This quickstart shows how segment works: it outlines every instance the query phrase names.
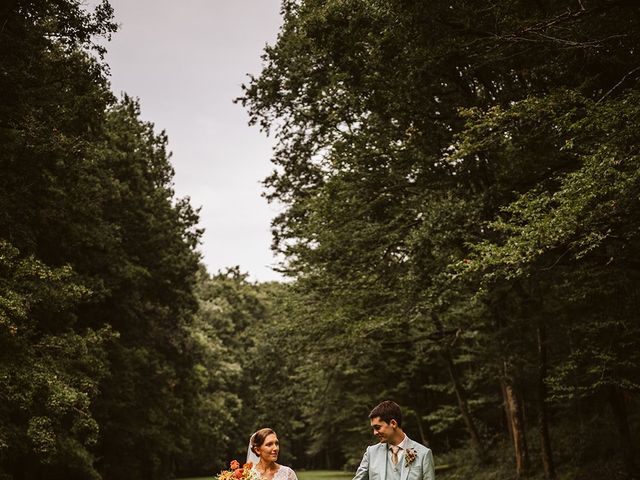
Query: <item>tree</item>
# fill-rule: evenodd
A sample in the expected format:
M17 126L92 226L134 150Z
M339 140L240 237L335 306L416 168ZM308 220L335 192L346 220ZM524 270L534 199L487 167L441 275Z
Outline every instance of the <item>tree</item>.
M40 378L22 397L16 393L8 410L21 413L8 419L2 431L12 432L11 454L2 455L2 471L17 478L39 478L45 470L48 478L77 478L136 475L157 478L169 476L188 443L184 418L193 414L189 400L199 388L193 368L194 356L189 350L190 326L196 306L193 290L199 255L194 251L198 241L197 214L186 199L174 199L166 134L155 134L153 125L139 121L139 104L126 97L117 105L108 87L106 68L99 57L105 50L95 42L95 36L107 36L116 29L108 2L102 2L92 11L85 10L78 1L12 2L2 6L0 49L4 74L0 76L0 144L4 153L2 159L0 228L3 246L10 253L2 277L7 298L25 307L7 314L20 333L9 337L12 349L24 351L14 359L3 356L3 368L11 369L20 361L26 366L8 383L13 392L19 391L32 368L41 369ZM29 300L40 284L26 282L30 274L41 279L42 288L60 290L43 296L36 310ZM53 359L53 351L70 354L70 358Z
M93 448L98 438L99 427L90 407L98 394L99 382L107 373L106 350L109 343L117 337L108 326L98 330L88 329L76 330L77 318L74 311L78 303L85 301L89 293L69 267L52 269L32 257L21 258L18 250L4 241L1 244L0 267L3 275L0 290L0 316L1 334L0 378L3 399L0 411L0 471L4 476L21 472L22 478L34 478L44 474L69 478L100 478L94 467Z
M104 142L96 146L96 153L117 188L114 195L106 198L102 214L117 234L113 246L103 260L114 259L113 263L79 264L78 270L103 285L102 297L83 312L83 318L92 323L112 325L120 334L120 340L110 352L111 373L102 384L102 394L96 402L95 410L102 429L99 448L102 453L100 468L108 477L134 474L147 478L170 475L177 459L188 445L189 432L184 417L196 413L187 410L190 396L197 394L191 354L189 350L192 316L197 306L193 290L199 257L195 250L199 233L195 226L197 215L186 200L175 201L171 184L173 173L166 147L167 138L164 133L155 134L152 124L139 121L139 104L125 96L123 100L108 111Z
M630 316L637 307L638 277L632 258L637 246L635 208L638 174L635 162L636 127L639 117L635 100L638 92L629 92L614 99L590 100L571 92L560 92L542 99L532 98L506 109L489 112L473 120L474 132L464 131L461 152L470 153L466 146L494 146L508 156L519 150L515 144L542 135L553 140L558 146L554 154L567 157L579 167L568 171L555 171L554 175L517 198L492 225L497 235L496 240L478 244L477 251L479 255L465 264L463 270L483 272L484 289L489 289L498 282L528 283L543 300L540 308L555 319L556 336L569 339L574 346L565 344L549 378L542 379L556 398L597 397L599 393L608 399L619 427L621 447L629 472L632 476L636 469L624 404L619 401L619 391L636 391L638 387L634 380L638 361L628 348L638 340L638 333ZM538 332L545 335L552 324L542 316ZM542 127L537 132L526 129L532 118ZM486 126L497 134L487 136ZM542 364L543 376L548 367ZM547 343L543 337L538 345Z
M265 49L263 72L249 81L241 101L249 109L250 121L276 133L278 143L273 160L277 170L266 180L269 197L285 204L285 212L274 221L274 247L286 256L285 267L314 309L310 316L318 339L339 336L333 355L353 359L353 346L384 335L410 326L420 339L428 340L449 368L460 414L466 421L468 437L480 453L488 447L478 432L488 414L468 407L486 401L490 382L500 378L519 475L527 473L526 425L522 409L527 403L545 426L546 386L562 356L540 347L563 348L562 333L553 331L552 340L536 341L558 312L575 321L576 310L564 309L552 276L532 279L515 275L487 284L492 277L466 275L465 265L474 265L476 249L502 241L493 224L501 225L505 211L519 212L546 205L560 177L580 170L581 160L566 149L557 124L580 118L579 105L551 92L563 91L602 103L634 85L638 70L631 55L638 43L637 16L628 2L517 2L506 5L477 2L416 2L361 0L322 2L310 0L283 3L284 24L276 45ZM485 376L475 375L470 359L486 362ZM356 375L365 376L374 370L375 361L362 364ZM503 110L512 115L513 125L495 121ZM517 115L518 110L536 102L527 115ZM550 459L550 445L542 432L543 446ZM472 137L473 148L464 145Z

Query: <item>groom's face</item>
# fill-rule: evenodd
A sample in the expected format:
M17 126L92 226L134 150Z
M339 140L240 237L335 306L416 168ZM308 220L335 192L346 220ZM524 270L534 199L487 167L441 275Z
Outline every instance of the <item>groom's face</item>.
M397 422L393 419L388 423L380 419L380 417L376 417L371 420L371 425L373 432L374 436L378 438L381 443L387 443L390 439L394 439L396 437L397 427Z

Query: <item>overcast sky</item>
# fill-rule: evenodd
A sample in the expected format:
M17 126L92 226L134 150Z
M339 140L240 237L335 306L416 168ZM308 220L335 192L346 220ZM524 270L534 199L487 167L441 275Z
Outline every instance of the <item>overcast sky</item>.
M246 110L231 101L242 94L240 85L248 81L247 73L259 74L261 67L261 54L266 43L274 44L281 21L278 0L110 0L120 29L109 44L106 59L111 71L112 90L117 94L124 92L140 99L143 119L154 123L157 131L166 130L175 170L175 187L178 197L190 196L194 207L201 207L200 219L205 231L200 248L209 271L213 273L224 267L238 265L254 280L265 281L282 279L270 267L276 262L270 250L270 221L278 210L261 197L261 182L271 171L270 157L273 140L267 137L256 127L248 127Z

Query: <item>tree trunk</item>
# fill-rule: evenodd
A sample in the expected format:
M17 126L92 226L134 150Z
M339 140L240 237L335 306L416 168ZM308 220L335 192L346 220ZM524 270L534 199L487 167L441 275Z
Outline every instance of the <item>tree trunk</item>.
M537 334L538 344L538 399L539 403L538 408L539 412L538 419L539 432L541 447L541 453L545 477L548 480L555 480L556 476L549 433L547 407L546 403L547 393L547 387L545 381L547 374L547 359L546 336L546 330L544 325L541 321L538 326Z
M620 447L628 474L630 478L638 478L638 469L634 457L634 451L628 422L628 418L625 400L619 388L615 386L611 386L609 394L609 400L617 425L620 441Z
M430 448L430 441L429 437L425 431L422 420L418 412L416 410L415 413L414 411L416 418L421 443L426 446Z
M469 410L468 405L466 392L461 384L450 350L445 347L443 354L448 367L449 374L454 388L458 403L459 408L469 434L471 443L480 460L485 460L485 453L479 434Z
M500 380L500 384L503 402L504 410L504 414L506 422L506 429L509 435L509 439L512 444L514 444L513 429L512 427L513 423L512 415L510 410L507 405L507 400L506 383Z
M516 392L506 375L501 378L502 389L504 397L504 405L507 413L507 417L510 421L511 437L513 441L517 477L519 478L526 474L529 468L529 459L525 433L524 422L522 413L521 402Z

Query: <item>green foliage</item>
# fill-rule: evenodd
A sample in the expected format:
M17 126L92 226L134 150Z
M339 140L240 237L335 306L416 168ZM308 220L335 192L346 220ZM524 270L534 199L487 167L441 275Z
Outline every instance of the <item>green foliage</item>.
M211 276L201 266L197 279L195 291L199 305L190 332L189 347L195 361L193 368L197 381L197 389L190 398L195 413L185 419L189 432L189 444L178 460L178 473L192 473L211 474L228 466L229 459L244 460L250 434L263 426L273 427L282 437L284 463L295 459L302 425L298 417L294 395L300 390L291 380L291 369L284 365L285 359L292 359L289 348L280 352L279 347L286 344L286 338L279 334L286 325L282 316L282 303L287 301L287 287L277 283L258 284L250 282L247 275L234 266Z
M633 453L629 416L615 399L620 392L633 396L638 390L638 331L633 312L638 308L637 245L638 68L631 55L638 44L638 18L626 2L512 2L507 5L486 2L318 1L283 2L284 23L276 44L265 49L263 72L250 80L241 99L254 123L276 134L275 171L266 181L269 197L285 204L285 210L274 222L274 247L286 256L283 267L296 281L280 335L298 347L283 368L304 393L286 395L299 405L296 413L307 426L307 457L326 455L323 465L353 464L365 441L359 420L380 399L390 396L415 415L410 434L430 442L436 453L471 442L481 451L507 436L500 386L508 385L526 409L529 424L549 406L554 417L581 421L571 409L587 399L610 411L618 423L622 457Z
M120 341L110 352L111 373L103 383L103 393L94 408L102 429L99 447L103 452L100 468L111 478L129 474L163 476L174 470L175 459L188 445L189 431L185 423L186 418L197 412L189 397L196 394L198 386L192 364L194 360L190 347L192 315L197 307L193 291L198 257L194 250L199 233L193 226L198 217L186 202L174 202L171 181L173 173L166 148L167 135L154 133L153 125L139 121L139 105L127 97L107 111L104 142L96 146L96 154L110 176L115 190L111 196L105 198L103 218L116 234L113 244L102 261L115 260L106 268L98 264L82 265L83 272L102 287L101 298L87 308L84 315L92 322L111 324L120 334Z
M197 215L186 200L175 200L165 134L155 134L153 125L140 121L138 103L126 97L115 104L106 76L106 66L89 52L105 50L95 42L95 36L107 36L116 29L108 2L101 2L92 12L84 9L79 1L11 2L2 8L1 50L2 58L0 141L3 152L0 181L2 248L2 363L3 400L0 472L12 478L88 478L140 476L166 478L175 469L175 459L189 446L186 419L198 414L198 405L190 402L199 387L193 367L195 354L190 350L192 316L197 306L193 290L199 257L194 250L198 242Z
M600 102L594 102L569 92L561 92L541 99L531 98L513 105L505 110L495 108L485 114L475 113L456 151L458 158L492 152L491 156L519 157L524 144L534 142L540 135L557 147L546 156L556 155L561 164L575 166L570 169L554 169L553 173L502 209L496 219L488 224L496 236L478 244L473 255L459 263L458 270L467 275L482 272L483 290L488 292L501 282L526 282L544 297L547 313L560 320L559 327L576 345L566 349L549 380L553 395L559 399L574 395L589 395L613 385L632 392L640 388L636 382L638 361L634 348L640 338L633 317L636 310L638 277L633 258L638 247L636 210L638 206L637 129L640 118L636 92ZM537 124L537 130L530 129L531 124Z
M37 472L37 465L30 464L35 458L50 471L77 472L97 478L93 465L92 447L96 444L99 428L91 413L91 405L97 396L99 383L107 372L106 346L117 337L108 326L98 330L86 329L74 331L76 320L74 309L89 293L77 280L69 267L52 269L32 257L21 258L17 249L3 241L0 245L0 269L2 276L0 291L0 352L0 380L3 400L0 412L0 456L4 467L15 464L29 475Z
M408 434L434 448L443 477L513 477L503 390L507 385L524 408L523 422L536 477L541 475L536 419L549 426L560 478L593 474L595 463L634 476L638 433L639 349L638 306L639 203L637 50L640 20L630 2L411 2L397 0L283 1L284 23L276 44L265 49L263 73L251 78L241 99L254 123L276 134L275 171L265 182L268 196L286 207L274 221L274 248L285 255L284 270L293 278L290 284L253 284L237 267L211 276L199 265L197 211L174 195L167 135L140 119L140 104L127 96L117 102L110 91L97 37L116 31L108 1L88 12L76 0L12 1L0 9L0 148L0 476L8 479L167 478L176 473L209 475L233 458L243 459L249 434L261 426L272 426L282 438L282 462L308 468L355 468L368 441L368 409L386 397L402 405Z

